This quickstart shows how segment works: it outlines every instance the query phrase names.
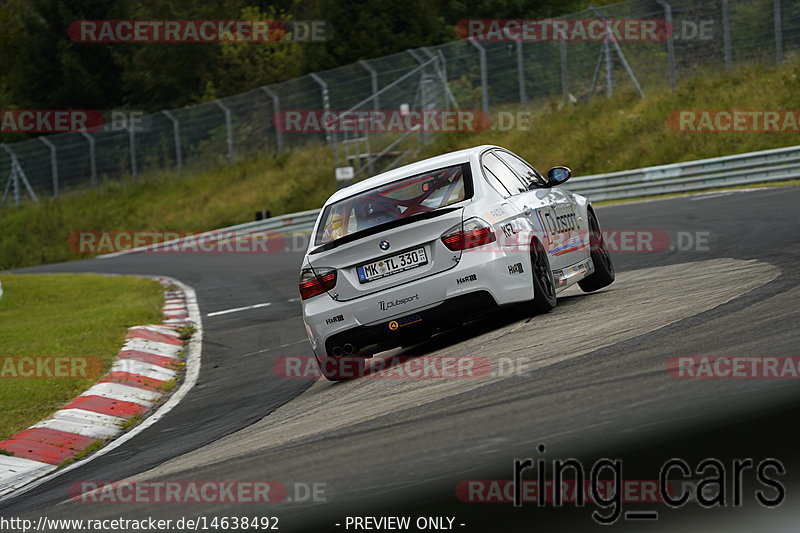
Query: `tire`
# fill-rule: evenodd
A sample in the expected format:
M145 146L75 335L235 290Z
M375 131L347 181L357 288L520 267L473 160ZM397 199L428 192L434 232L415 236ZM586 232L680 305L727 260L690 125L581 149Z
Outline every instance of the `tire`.
M538 314L543 314L548 312L556 306L557 302L555 280L552 272L547 254L539 240L534 239L531 244L531 263L532 281L534 292L534 297L531 303L531 307L534 312Z
M577 283L584 292L591 292L596 291L609 285L615 281L615 271L608 252L605 247L604 240L594 213L590 210L588 213L590 237L590 242L591 258L594 265L594 272Z
M367 357L349 357L345 356L339 357L328 357L322 360L315 355L320 374L328 380L333 382L349 380L364 376L365 371Z

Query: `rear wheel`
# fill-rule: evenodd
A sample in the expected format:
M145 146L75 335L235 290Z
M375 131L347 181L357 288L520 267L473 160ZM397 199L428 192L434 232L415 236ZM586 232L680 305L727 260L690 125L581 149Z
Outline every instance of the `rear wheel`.
M531 262L534 296L531 306L534 312L539 313L546 313L555 307L557 302L555 282L547 254L539 240L533 240L531 246Z
M601 232L596 218L593 212L588 212L591 256L595 272L577 283L584 292L593 292L609 285L615 280L615 272Z

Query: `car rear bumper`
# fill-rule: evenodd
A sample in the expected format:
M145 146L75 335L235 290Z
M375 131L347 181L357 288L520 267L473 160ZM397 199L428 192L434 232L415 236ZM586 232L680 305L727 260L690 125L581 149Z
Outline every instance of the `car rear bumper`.
M361 298L340 302L327 295L322 295L303 302L303 317L312 346L317 356L333 355L334 348L341 347L344 354L357 352L374 344L381 346L396 346L405 338L421 335L432 329L440 329L447 324L475 315L485 308L533 299L529 256L527 252L500 250L487 246L485 250L477 249L464 253L456 267L446 271ZM352 352L343 348L348 344L352 345Z
M405 344L409 339L421 338L440 330L459 325L460 317L478 315L497 306L494 298L487 291L477 291L451 298L432 307L396 319L383 321L375 324L359 326L335 334L325 339L325 348L328 355L338 355L338 347L345 355L349 350L343 348L348 345L352 346L353 353L368 351L372 353Z

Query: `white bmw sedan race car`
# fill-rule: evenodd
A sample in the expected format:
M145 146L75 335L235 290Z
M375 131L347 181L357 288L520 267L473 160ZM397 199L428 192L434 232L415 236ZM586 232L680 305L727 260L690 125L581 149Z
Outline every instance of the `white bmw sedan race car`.
M547 312L556 305L556 293L577 282L588 293L613 283L614 273L594 211L586 198L560 188L572 173L563 165L550 169L545 177L520 157L500 147L486 145L442 155L392 170L335 192L324 205L313 230L302 267L299 284L305 326L323 376L339 380L342 361L357 362L385 349L414 344L441 330L460 325L477 314L500 305L529 302L533 312Z

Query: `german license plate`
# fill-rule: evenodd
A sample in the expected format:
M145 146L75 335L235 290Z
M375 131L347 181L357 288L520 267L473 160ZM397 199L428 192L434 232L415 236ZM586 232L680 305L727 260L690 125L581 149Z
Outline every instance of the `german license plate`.
M421 266L427 263L427 258L424 247L390 256L377 261L365 264L357 267L357 272L360 282L364 283L389 276Z

